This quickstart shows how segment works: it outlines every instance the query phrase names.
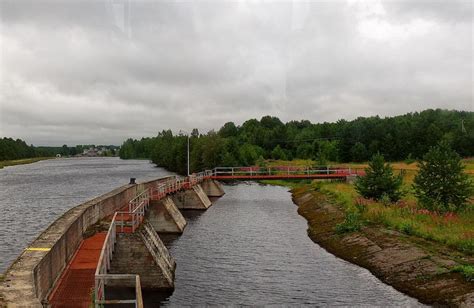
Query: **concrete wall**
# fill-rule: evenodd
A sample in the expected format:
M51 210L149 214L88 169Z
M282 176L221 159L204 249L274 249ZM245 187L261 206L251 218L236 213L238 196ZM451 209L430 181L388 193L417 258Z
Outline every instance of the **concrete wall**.
M142 288L155 289L170 289L174 288L174 272L176 267L176 263L171 257L167 249L149 222L144 222L135 233L120 233L118 236L114 254L109 272L111 274L139 274ZM134 287L133 283L126 281L117 281L117 285L121 287ZM114 281L110 281L107 286L115 286Z
M99 197L72 208L55 221L27 247L34 248L49 248L49 251L37 251L25 250L5 272L4 280L0 284L0 304L19 306L32 307L41 307L41 302L47 295L69 261L83 238L84 232L91 226L127 204L129 200L135 196L137 191L141 191L145 188L151 187L166 179L167 177L136 185L125 185Z
M200 185L195 185L191 189L178 192L171 196L173 201L179 209L207 210L212 204Z
M201 187L208 197L220 197L224 195L225 193L223 189L221 184L218 181L210 179L206 179L208 180L204 180L201 184Z
M166 197L160 200L151 201L146 216L146 218L154 228L156 232L161 233L182 233L187 223L185 219L170 197Z

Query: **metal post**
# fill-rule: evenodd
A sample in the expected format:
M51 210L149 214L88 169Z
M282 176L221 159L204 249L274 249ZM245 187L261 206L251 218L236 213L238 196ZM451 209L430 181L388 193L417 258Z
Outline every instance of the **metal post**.
M189 177L190 173L190 142L189 133L187 136L187 174Z

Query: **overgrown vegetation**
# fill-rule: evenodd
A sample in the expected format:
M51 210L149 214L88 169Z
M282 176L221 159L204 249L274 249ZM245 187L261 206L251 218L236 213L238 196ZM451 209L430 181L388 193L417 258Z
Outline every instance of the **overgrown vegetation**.
M472 184L468 176L464 171L464 167L458 154L449 147L449 145L443 142L429 151L418 164L419 170L418 174L414 177L414 193L423 207L430 210L443 213L448 212L457 212L466 206L466 202L473 192Z
M400 189L402 184L402 175L400 174L396 176L393 173L393 169L389 164L385 163L383 155L379 154L375 154L369 163L369 167L365 169L366 174L362 177L358 177L354 184L356 191L365 198L372 199L379 201L381 200L385 201L384 203L397 201L401 198L402 194ZM389 199L386 201L383 199Z
M420 158L433 146L441 140L445 140L463 157L474 155L474 112L441 110L437 109L388 118L373 117L361 118L351 121L340 120L333 123L323 123L313 124L308 121L291 121L285 124L275 117L265 116L261 120L251 119L238 126L231 122L226 123L218 132L212 131L206 134L200 134L196 128L190 133L191 162L191 171L195 172L218 166L254 165L260 159L276 159L281 160L310 159L323 166L329 161L334 162L365 161L376 153L381 153L388 161L401 160L412 160ZM186 173L186 158L187 136L183 134L174 135L170 130L164 130L155 137L138 140L129 139L123 143L120 153L120 158L149 158L157 165L182 174ZM464 119L464 130L461 124Z
M362 198L358 194L353 185L341 182L327 182L315 184L320 192L324 193L345 210L347 220L351 225L359 227L365 225L382 225L390 229L396 230L409 235L414 235L432 241L441 243L453 248L461 252L474 255L474 204L469 203L463 211L456 213L439 213L419 208L412 190L410 178L404 175L404 188L408 193L399 201L388 206L381 201L378 201ZM358 218L359 222L355 222L354 218ZM349 227L345 229L349 232Z
M454 267L452 270L452 272L457 272L462 274L468 282L469 281L474 282L474 266L470 265L461 265Z

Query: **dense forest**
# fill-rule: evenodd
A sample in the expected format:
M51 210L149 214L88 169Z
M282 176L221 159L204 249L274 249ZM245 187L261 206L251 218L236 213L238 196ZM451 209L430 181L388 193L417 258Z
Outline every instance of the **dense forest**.
M39 157L48 157L57 155L47 148L37 148L32 145L28 146L24 141L20 139L15 139L5 137L0 139L0 161L7 160L12 160L28 158Z
M306 120L284 123L276 117L266 116L259 120L251 119L238 126L231 122L227 123L216 132L212 131L201 135L196 128L190 133L190 158L191 172L221 166L253 165L265 159L312 159L323 165L329 162L359 162L368 160L373 154L380 153L389 161L412 160L422 157L432 146L443 140L449 143L454 150L464 157L474 155L474 112L440 110L436 109L385 118L375 117L361 117L351 121L341 120L331 123L326 122L314 124ZM143 138L139 140L128 139L123 144L120 151L120 157L124 159L139 158L150 158L156 165L182 174L186 172L186 159L187 136L183 134L174 135L171 130L164 130L155 137Z

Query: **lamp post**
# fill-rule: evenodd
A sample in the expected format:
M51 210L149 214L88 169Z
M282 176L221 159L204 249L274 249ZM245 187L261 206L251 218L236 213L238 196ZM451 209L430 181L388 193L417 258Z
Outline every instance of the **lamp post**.
M188 132L183 130L180 130L180 133L185 133L187 137L187 176L190 176L190 137Z
M187 134L187 176L191 175L190 174L190 141L189 134Z

